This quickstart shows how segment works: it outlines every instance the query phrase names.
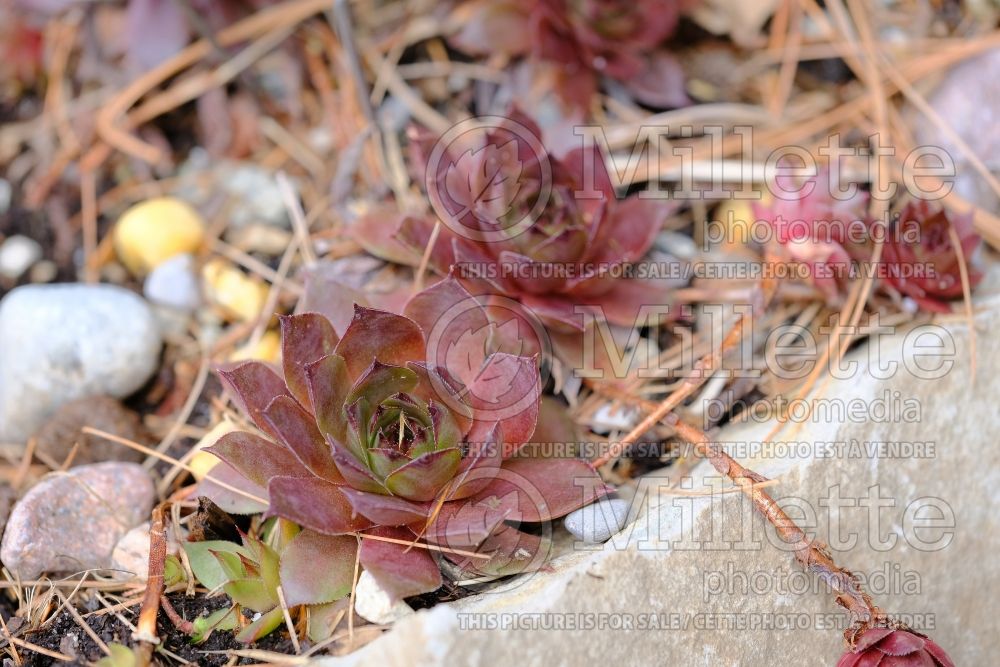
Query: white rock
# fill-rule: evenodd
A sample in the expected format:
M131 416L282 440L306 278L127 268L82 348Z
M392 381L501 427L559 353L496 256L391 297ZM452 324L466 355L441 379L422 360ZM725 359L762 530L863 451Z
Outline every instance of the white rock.
M24 442L58 407L83 396L101 394L122 398L132 394L146 382L158 366L161 337L155 318L144 300L124 288L107 285L56 284L23 286L12 291L0 302L0 442Z
M155 268L145 280L144 293L147 299L155 304L186 312L194 311L201 304L201 297L199 283L195 270L195 258L189 254L181 254L167 260Z
M111 568L116 570L111 576L119 580L126 581L134 579L145 580L147 576L150 547L150 523L146 522L128 531L116 544L112 553ZM167 531L167 554L176 554L178 550L178 544Z
M591 544L598 544L607 541L610 537L624 528L628 517L629 506L626 501L618 499L600 501L574 511L567 515L564 520L564 524L567 530L578 539Z
M381 625L387 625L414 613L412 609L406 603L401 600L393 602L390 596L366 570L360 576L356 587L355 610L357 614L369 622Z
M233 197L237 204L232 211L230 222L235 226L242 226L257 221L285 227L290 226L284 202L274 174L268 170L252 164L237 163L230 166L225 176L219 179L219 185Z
M0 276L13 280L20 278L30 267L42 257L43 250L40 244L31 238L20 235L15 235L6 239L0 247Z
M630 430L635 423L637 414L637 410L620 406L616 408L612 408L611 404L602 404L593 414L590 425L597 433L606 433L611 430Z

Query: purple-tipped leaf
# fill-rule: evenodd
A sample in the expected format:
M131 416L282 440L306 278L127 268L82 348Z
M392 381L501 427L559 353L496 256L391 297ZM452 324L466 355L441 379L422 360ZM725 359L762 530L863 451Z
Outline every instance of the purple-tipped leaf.
M529 522L547 521L559 517L588 504L607 494L610 490L587 462L577 459L554 459L514 458L506 461L501 472L486 488L474 497L475 501L491 503L508 510L508 519Z
M344 410L345 400L350 384L344 359L338 355L331 354L307 366L305 370L311 404L313 408L317 426L323 434L341 443L346 442L347 424Z
M432 503L424 502L415 502L392 496L364 492L346 486L341 488L348 501L356 512L370 520L376 525L391 526L401 526L424 520L431 511Z
M408 360L425 358L425 347L423 335L418 326L411 320L400 315L356 305L353 318L336 349L336 353L345 359L348 375L352 378L360 377L375 359L387 365L404 366Z
M258 486L266 488L272 478L282 476L304 477L309 476L309 472L292 452L283 446L246 432L237 432L226 433L211 447L206 450L229 464L250 481Z
M219 369L219 375L230 390L237 403L257 426L270 434L269 426L263 418L263 412L277 396L290 395L283 379L264 363L251 361L229 369Z

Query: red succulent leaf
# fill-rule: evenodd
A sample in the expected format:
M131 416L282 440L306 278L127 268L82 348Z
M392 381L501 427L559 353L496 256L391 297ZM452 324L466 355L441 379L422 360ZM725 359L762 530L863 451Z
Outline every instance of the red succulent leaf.
M342 357L336 354L332 354L306 366L305 370L310 400L319 430L325 435L340 443L347 443L347 422L344 412L346 396L350 388L350 380L348 376L346 363Z
M498 227L503 226L503 219L510 210L520 188L519 181L523 167L518 158L517 140L512 139L503 144L487 143L479 149L470 149L463 153L447 168L444 187L449 197L458 205L457 211L451 211L459 221L471 212L481 223Z
M372 525L367 519L355 515L351 506L339 486L315 477L276 477L271 479L268 488L270 499L269 515L279 516L294 522L304 527L326 535L340 535L359 531Z
M252 361L227 369L219 369L219 374L240 406L257 427L273 435L268 424L263 418L263 412L277 396L290 395L283 379L268 366L261 362Z
M685 89L685 77L679 61L674 55L666 51L658 50L642 60L640 74L623 80L626 87L639 103L656 108L676 108L690 105L691 101Z
M432 242L434 226L438 226L438 234L434 241L429 257L429 266L439 274L446 275L455 260L453 248L454 235L444 226L439 223L424 217L406 216L400 223L394 238L401 244L410 249L421 257Z
M429 344L433 344L435 349L428 350L430 356L437 356L440 350L452 351L456 346L461 359L468 359L468 365L478 369L485 358L487 341L482 341L479 333L485 331L488 337L490 323L482 306L452 275L413 296L404 308L403 314L420 326ZM448 368L456 372L449 363ZM430 340L433 332L434 340Z
M452 500L462 499L479 493L494 479L502 464L502 436L499 424L489 424L482 422L475 422L466 439L467 450L458 471L450 485L446 498Z
M578 443L581 439L578 426L570 415L566 405L556 398L551 396L542 396L539 406L539 415L536 428L528 443L566 446L572 443ZM550 448L533 448L529 445L524 448L529 456L547 456Z
M425 358L425 348L424 339L419 327L411 319L388 312L355 305L353 319L336 347L336 353L344 358L349 378L357 378L376 360L388 365L404 366L410 360Z
M541 391L540 377L535 359L500 352L491 354L464 396L466 402L482 420L495 421L501 425L504 438L504 457L508 456L529 439L536 426L538 413L538 402Z
M266 503L268 497L266 488L254 484L230 465L224 462L220 462L213 467L208 474L198 485L198 495L207 497L223 510L231 514L256 514L266 510L268 506L252 499L254 497L263 499ZM239 493L233 490L235 488L245 493Z
M281 555L280 568L281 583L287 605L292 606L303 604L325 604L342 598L350 594L353 585L355 564L358 550L357 539L353 536L332 536L320 534L309 530L303 530L289 543Z
M359 556L361 564L393 599L399 599L432 591L440 587L442 580L438 565L425 549L368 538L363 538ZM372 528L368 534L400 540L411 541L415 539L413 533L406 529L390 527Z
M497 52L514 55L527 54L531 48L528 13L524 4L516 1L478 0L459 5L452 17L461 28L447 40L456 49L472 55L487 55Z
M546 521L557 518L586 505L609 493L611 489L604 484L589 463L580 459L558 458L541 459L531 458L514 458L506 461L500 474L482 491L474 497L474 501L492 503L507 510L510 518L528 522Z
M309 394L309 385L306 369L309 365L333 353L339 338L330 321L324 316L317 313L306 313L281 318L282 356L285 381L290 392L303 406L312 407Z
M443 504L431 522L422 521L413 523L410 527L427 541L440 546L455 549L464 549L478 546L499 528L506 517L506 508L496 507L490 504L465 500L457 500Z
M417 266L421 259L422 251L397 237L398 232L405 219L411 217L387 205L380 205L364 213L348 227L349 235L369 253L384 260L399 264Z
M305 292L301 307L304 312L316 312L326 317L331 323L338 334L345 332L353 318L355 305L368 306L372 305L364 292L338 282L335 275L328 269L324 270L324 265L320 264L305 272Z
M473 409L463 401L462 395L465 390L461 383L450 374L447 369L437 366L430 367L427 363L414 361L407 364L408 368L416 373L419 379L419 383L410 394L428 403L435 402L445 405L450 411L458 429L461 433L466 433L472 424Z
M924 636L910 630L885 628L868 629L856 642L853 650L845 653L837 663L837 667L895 666L934 667L954 667L954 663L938 645Z
M407 500L393 496L365 492L344 485L341 490L347 498L355 512L371 520L374 525L397 526L408 524L425 519L430 512L431 504L424 502L418 502Z
M229 464L250 481L258 486L266 488L272 478L282 476L304 477L310 474L308 470L291 451L280 445L247 432L231 432L224 435L211 447L206 450Z
M444 485L455 475L462 458L461 451L457 448L449 448L427 453L401 466L385 478L385 485L393 494L409 500L420 501L432 501Z
M264 413L265 418L277 436L309 471L321 478L341 485L345 481L334 463L330 445L317 428L315 419L292 398L285 396L278 396L271 404Z

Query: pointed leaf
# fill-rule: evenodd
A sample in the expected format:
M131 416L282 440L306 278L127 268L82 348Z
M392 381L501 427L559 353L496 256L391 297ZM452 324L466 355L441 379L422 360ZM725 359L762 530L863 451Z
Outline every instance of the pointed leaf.
M506 508L496 507L489 503L465 500L446 502L430 524L419 523L411 524L411 529L420 534L427 542L454 549L465 549L478 546L499 528L506 517Z
M409 360L423 360L425 356L425 347L423 335L419 327L411 320L405 317L384 311L367 308L356 305L353 318L336 349L336 353L345 359L348 374L352 379L361 376L375 358L387 365L404 366Z
M244 515L260 513L267 509L267 489L253 483L226 462L220 460L198 484L197 495L206 497L227 513ZM259 498L264 502L259 502L253 498ZM240 493L233 489L239 489Z
M304 527L326 535L337 535L355 532L369 526L370 522L363 518L355 515L352 508L338 486L315 477L302 478L288 477L276 477L271 480L269 487L271 502L268 513L293 521Z
M283 591L288 606L303 604L323 604L332 602L350 594L353 583L354 571L358 548L358 540L353 536L328 536L305 530L292 541L282 555L280 568Z
M306 374L306 367L332 353L340 340L330 321L325 317L317 313L304 313L281 318L282 358L286 383L293 396L304 406L311 406L308 378Z
M337 450L334 454L334 459L348 486L360 490L378 494L389 494L381 479L377 477L351 453Z
M280 439L305 467L317 476L335 483L343 483L343 478L334 463L331 448L324 437L317 428L313 416L308 413L292 398L284 396L275 399L265 411L264 417Z
M262 417L262 413L275 398L282 395L290 395L281 377L263 362L250 361L230 369L220 369L219 374L238 404L250 418L256 426L269 433L269 426Z
M346 442L347 421L344 413L345 399L351 385L344 359L338 355L331 354L307 366L305 370L310 399L318 427L322 433L341 443Z
M268 587L262 579L258 578L242 579L231 581L223 586L223 590L235 602L242 606L258 612L265 612L275 607L279 602L276 589Z
M473 498L477 501L492 502L509 510L509 519L531 522L547 521L559 517L588 504L607 494L610 490L601 480L589 463L578 459L547 459L516 458L507 460L497 477L482 491Z
M466 401L473 409L477 419L490 422L499 422L504 436L504 457L509 456L530 438L536 427L541 385L536 359L499 352L490 356L473 383L469 385Z
M431 503L419 503L392 496L364 492L348 487L342 487L342 491L355 511L359 514L367 518L377 525L390 526L401 526L425 519L431 510Z
M257 620L247 626L236 635L236 640L242 643L252 643L260 639L281 626L284 621L283 611L280 606L264 614Z
M439 567L426 549L372 539L363 537L359 556L361 564L390 595L395 600L436 590L442 583ZM373 529L367 533L400 540L413 541L415 536L407 529L382 527Z
M224 435L212 446L205 450L217 456L230 465L254 484L266 488L269 480L274 477L283 476L309 476L309 472L292 452L284 446L264 439L247 432L235 431Z
M220 541L186 542L181 544L187 556L192 572L200 583L206 588L210 590L216 589L227 581L227 577L218 559L212 552L220 553L225 552L247 556L250 555L243 546L231 542L218 540Z
M410 461L385 478L385 485L393 494L410 500L423 501L433 500L442 487L453 477L461 461L461 451L455 447L429 453Z

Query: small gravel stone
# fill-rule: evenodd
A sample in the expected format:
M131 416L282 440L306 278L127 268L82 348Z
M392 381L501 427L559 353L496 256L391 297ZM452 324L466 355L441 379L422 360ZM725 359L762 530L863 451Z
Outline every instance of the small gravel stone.
M75 443L79 443L71 465L76 466L105 461L123 461L140 462L145 458L142 453L109 440L80 432L86 426L144 444L150 443L150 436L135 413L124 407L119 401L107 396L91 396L73 401L61 407L35 434L37 452L44 462L60 467L70 454Z
M156 267L144 281L144 295L152 303L185 312L194 311L201 303L199 282L195 272L195 258L189 254L181 254L165 261Z
M111 576L116 579L125 581L134 579L143 580L147 579L150 547L150 523L146 522L129 530L116 544L112 553L111 566L115 571ZM167 530L167 554L177 554L179 548L177 543Z
M17 280L36 262L43 256L43 250L40 244L33 239L20 235L14 235L5 240L0 247L0 276L12 280Z
M611 499L598 502L576 510L565 517L564 522L566 529L578 539L587 543L596 544L605 542L614 534L620 531L626 524L629 506L626 501L619 499Z
M46 572L73 572L85 569L110 567L113 548L126 532L148 517L155 495L152 481L141 466L131 463L109 462L78 467L65 473L51 473L29 490L13 508L0 548L0 559L11 572L22 579L34 579Z
M56 284L22 286L10 292L0 303L0 442L23 442L61 406L83 396L103 394L118 398L130 395L145 383L158 366L161 337L155 318L144 300L123 288L107 285Z
M355 610L359 616L372 623L382 625L387 625L414 613L413 609L401 600L393 602L391 596L381 587L370 573L363 571L360 576L356 587Z

